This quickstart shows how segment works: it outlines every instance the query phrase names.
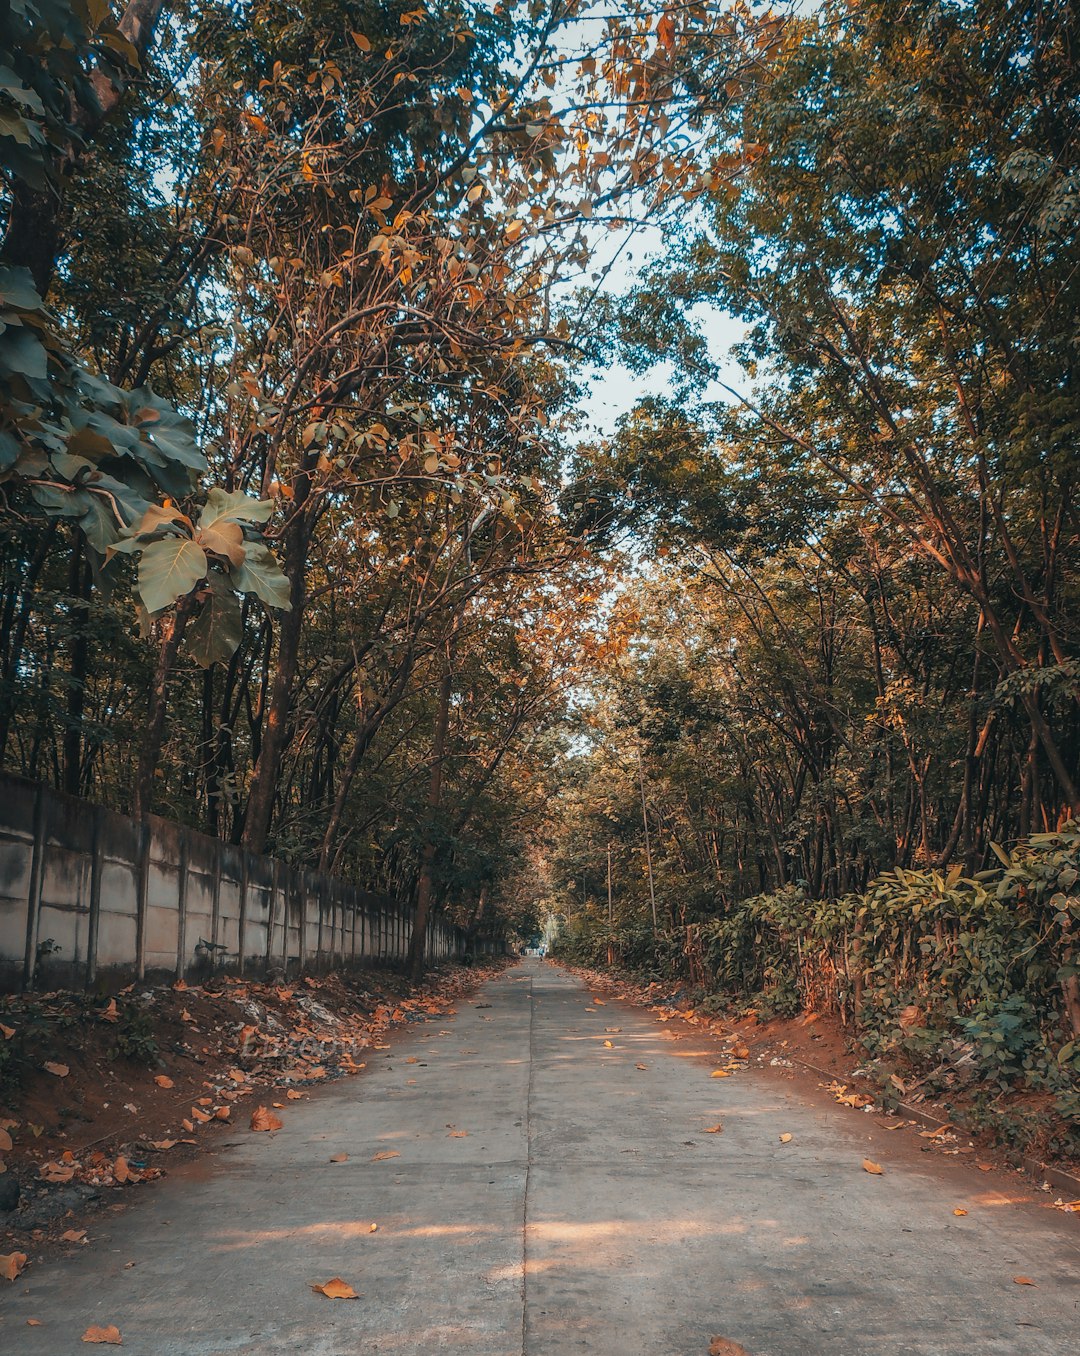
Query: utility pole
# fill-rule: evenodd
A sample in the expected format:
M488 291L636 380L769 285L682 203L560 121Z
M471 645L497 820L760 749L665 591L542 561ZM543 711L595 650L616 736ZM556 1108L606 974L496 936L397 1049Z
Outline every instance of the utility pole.
M645 788L642 757L639 749L638 756L639 781L643 820L647 865L647 870L651 907L653 932L655 937L658 930L657 911L656 904L651 846L651 840L645 793Z

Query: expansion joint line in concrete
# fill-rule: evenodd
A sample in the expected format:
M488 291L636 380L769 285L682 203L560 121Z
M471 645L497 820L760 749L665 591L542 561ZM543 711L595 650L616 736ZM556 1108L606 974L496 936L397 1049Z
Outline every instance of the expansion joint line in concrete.
M531 1110L535 1064L534 1059L534 1017L535 1009L533 976L529 975L528 999L529 1016L528 1031L528 1074L524 1115L525 1144L526 1150L522 1206L521 1279L521 1301L522 1305L521 1346L522 1356L527 1356L528 1326L527 1292L528 1270L529 1195L532 1160Z

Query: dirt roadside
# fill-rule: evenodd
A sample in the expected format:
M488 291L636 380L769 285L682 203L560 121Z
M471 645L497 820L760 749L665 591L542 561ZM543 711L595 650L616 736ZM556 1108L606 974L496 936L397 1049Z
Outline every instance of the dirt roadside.
M136 985L109 999L65 991L0 997L0 1277L39 1258L87 1245L95 1211L122 1209L139 1197L134 1191L166 1175L170 1167L224 1147L225 1137L273 1127L276 1109L317 1094L320 1085L364 1072L369 1052L385 1049L387 1036L396 1029L453 1015L454 1004L506 967L501 961L468 967L450 966L433 971L418 989L393 970L368 969L279 983L258 983L221 976L203 985Z

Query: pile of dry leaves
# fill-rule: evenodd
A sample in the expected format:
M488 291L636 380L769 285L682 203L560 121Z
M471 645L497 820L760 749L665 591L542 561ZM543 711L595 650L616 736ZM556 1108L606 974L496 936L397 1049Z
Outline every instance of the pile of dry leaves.
M483 967L450 967L433 973L419 989L389 970L355 971L274 984L221 976L199 987L184 984L131 986L109 999L64 992L0 997L0 1275L12 1280L26 1262L23 1246L53 1242L76 1246L85 1240L85 1230L67 1228L73 1217L119 1188L126 1190L163 1176L168 1156L213 1146L212 1131L231 1125L270 1131L282 1125L275 1112L321 1083L361 1072L367 1052L385 1048L384 1037L394 1026L452 1014L455 999L503 967L499 962Z

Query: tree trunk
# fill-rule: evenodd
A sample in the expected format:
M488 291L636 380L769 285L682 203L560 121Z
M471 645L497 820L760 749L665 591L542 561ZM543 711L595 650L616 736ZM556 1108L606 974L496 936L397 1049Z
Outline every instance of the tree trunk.
M410 973L414 981L418 981L423 975L426 938L433 890L433 875L437 846L435 832L435 817L441 802L444 757L449 718L449 709L452 686L452 676L448 660L440 687L438 710L432 750L432 757L427 802L429 817L427 838L423 847L417 889L415 918L410 943L408 962Z
M165 733L168 704L168 687L170 675L174 667L183 633L193 605L190 596L179 599L173 614L161 621L162 635L143 736L140 746L132 803L132 814L136 819L152 810L153 786Z

